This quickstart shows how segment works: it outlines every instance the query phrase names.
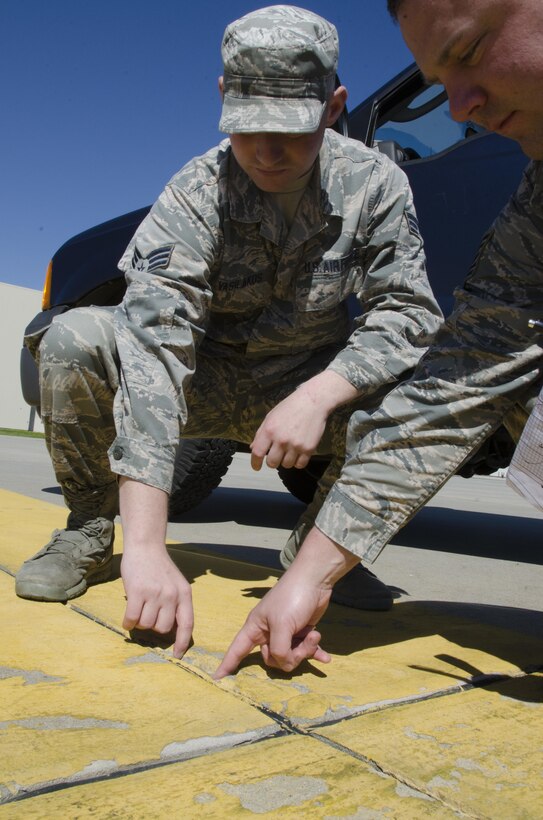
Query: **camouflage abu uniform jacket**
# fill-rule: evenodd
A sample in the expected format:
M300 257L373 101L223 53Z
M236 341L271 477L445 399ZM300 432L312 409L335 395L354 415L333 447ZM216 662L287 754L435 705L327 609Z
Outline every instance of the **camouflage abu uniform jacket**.
M331 538L360 557L373 561L391 538L516 406L527 405L540 389L543 376L542 336L529 328L528 319L543 319L543 161L530 163L517 190L486 236L463 288L457 290L455 308L438 333L427 354L421 360L412 378L391 392L371 418L363 412L354 413L349 426L347 447L349 455L341 476L331 490L317 519L317 526Z
M197 345L213 349L213 355L243 354L257 383L263 386L275 383L318 351L330 350L330 366L366 394L395 383L414 367L443 318L427 282L422 246L406 177L393 163L357 142L327 130L317 165L289 233L271 199L261 193L234 160L228 140L189 163L172 179L136 233L120 263L128 282L127 294L115 313L115 334L120 364L121 385L115 400L116 439L108 452L112 471L169 491L176 445L187 415L183 390L195 369ZM352 334L345 300L354 293L360 301L362 313Z

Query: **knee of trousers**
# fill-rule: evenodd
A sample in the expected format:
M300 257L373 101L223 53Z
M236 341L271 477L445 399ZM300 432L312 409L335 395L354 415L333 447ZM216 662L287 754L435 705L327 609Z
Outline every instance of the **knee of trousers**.
M42 339L40 346L40 360L42 368L48 364L64 364L68 367L75 367L91 371L104 369L108 370L112 367L116 370L116 348L113 329L113 310L109 308L88 307L90 308L76 308L56 317Z

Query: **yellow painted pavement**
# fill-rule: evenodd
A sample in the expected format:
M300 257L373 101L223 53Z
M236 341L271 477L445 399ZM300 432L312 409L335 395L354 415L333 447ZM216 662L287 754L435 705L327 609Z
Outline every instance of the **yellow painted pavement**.
M137 646L128 644L124 639L62 605L23 601L13 596L11 578L0 575L0 645L2 649L0 676L1 789L7 795L29 787L62 779L102 774L146 761L160 761L183 754L186 746L192 751L215 744L239 742L275 731L276 727L269 718L215 686L177 668L175 663Z
M264 741L259 744L128 776L121 779L84 785L11 804L5 808L10 818L83 818L87 817L150 818L241 818L257 815L286 818L319 817L330 819L340 817L373 820L380 818L404 820L447 819L458 816L443 804L398 783L394 778L381 775L365 764L312 739L297 736Z
M268 811L286 816L358 817L450 817L454 808L475 817L536 817L532 796L543 775L543 760L535 736L543 737L541 677L522 673L523 668L543 666L543 641L450 615L445 608L398 602L391 613L363 613L332 605L321 624L324 646L334 654L331 666L306 665L291 676L265 670L254 652L237 675L215 684L209 677L246 614L277 578L272 570L170 545L170 552L192 584L196 615L194 645L181 662L174 661L169 650L134 643L121 627L125 599L118 569L122 543L118 526L115 577L65 605L22 601L14 596L11 574L48 539L52 528L64 526L64 509L0 490L0 566L0 750L0 802L30 789L32 797L0 806L0 816L142 817L173 816L241 816ZM513 761L501 780L491 780L489 758L506 759L508 733L516 738L519 756L523 743L534 752L534 764L521 771ZM473 690L469 682L491 674L514 677L514 687L532 687L533 699L503 696L504 683ZM485 787L497 805L501 796L521 814L486 812ZM446 757L448 733L462 749ZM62 788L45 795L31 791L58 783Z
M385 772L391 772L414 788L474 817L513 820L543 817L543 676L538 673L498 682L483 689L476 689L430 701L404 705L387 711L386 715L370 714L318 731L321 735L371 759Z

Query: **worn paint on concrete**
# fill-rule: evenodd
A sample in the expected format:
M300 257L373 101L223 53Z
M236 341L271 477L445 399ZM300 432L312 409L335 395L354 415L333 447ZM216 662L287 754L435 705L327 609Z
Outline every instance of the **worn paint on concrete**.
M543 814L543 674L532 674L453 695L391 709L381 714L370 714L319 731L319 735L333 740L373 761L384 770L430 796L477 818L541 818Z
M173 662L149 664L146 651L62 605L24 601L14 596L12 579L0 572L0 644L6 668L16 673L0 679L0 794L10 795L45 784L84 778L95 761L108 761L108 771L160 760L186 757L264 737L279 730L277 725L258 711L206 681L197 678Z
M421 603L397 603L390 613L358 612L337 606L331 606L320 625L323 635L322 645L332 652L333 662L328 667L309 662L291 675L264 669L257 650L244 663L239 673L221 682L222 687L303 727L335 720L404 699L419 699L449 688L459 688L482 676L494 674L514 674L532 663L537 653L538 641L496 628L459 617ZM275 572L228 559L202 555L177 547L170 551L182 570L192 581L195 616L194 644L183 660L183 664L204 675L212 675L223 653L251 608L275 581ZM119 580L101 587L94 587L73 605L119 630L125 602Z
M360 612L332 605L321 622L322 645L333 653L333 663L326 667L308 663L291 675L265 670L257 652L253 653L236 676L222 681L221 687L302 727L317 725L382 707L393 702L426 697L449 688L457 688L488 674L514 674L532 663L539 647L538 641L476 622L424 604L406 601L395 604L391 613ZM195 613L194 645L184 658L183 665L206 678L215 670L223 653L250 610L278 577L273 570L188 550L179 545L170 545L171 555L192 584ZM0 536L0 550L11 549L11 563L15 566L36 547L31 542L41 517L57 518L64 511L17 495L0 493L0 509L4 506L7 524ZM124 592L118 572L122 535L118 526L115 561L117 570L110 582L94 587L68 605L123 634L121 627L125 604ZM14 537L23 514L25 522L25 538ZM14 555L14 542L17 546L18 558Z
M121 817L125 820L148 818L234 818L258 816L289 818L356 818L362 820L448 820L458 815L441 803L411 789L402 790L394 778L384 776L367 765L311 738L287 737L264 741L255 746L239 748L149 771L46 794L6 806L11 820L51 817Z
M193 585L196 614L195 645L180 664L167 651L136 644L121 629L125 595L118 575L67 605L21 601L13 594L13 579L0 571L0 747L0 802L0 816L10 817L234 817L260 813L364 820L463 816L492 817L536 817L542 801L542 679L537 673L473 691L469 684L490 674L519 675L519 670L543 663L541 641L481 625L421 604L397 603L391 613L364 613L331 606L322 624L323 644L334 651L333 665L308 664L291 676L265 670L254 653L237 676L215 684L208 677L249 610L276 579L274 571L190 551L174 544L170 551ZM0 533L0 563L11 573L48 538L50 530L63 524L64 510L0 490L3 527ZM12 797L57 784L60 789L11 803ZM282 736L289 726L315 733L311 736ZM122 547L121 537L116 544L116 567Z

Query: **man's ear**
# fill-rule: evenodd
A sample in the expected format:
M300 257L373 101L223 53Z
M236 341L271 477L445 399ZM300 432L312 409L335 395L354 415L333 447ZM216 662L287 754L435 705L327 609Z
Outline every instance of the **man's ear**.
M328 127L334 124L341 114L345 107L348 95L347 90L344 86L339 86L334 92L329 101L327 111L326 127Z
M218 85L219 91L221 98L222 99L224 95L224 78L223 76L219 76L218 81Z

